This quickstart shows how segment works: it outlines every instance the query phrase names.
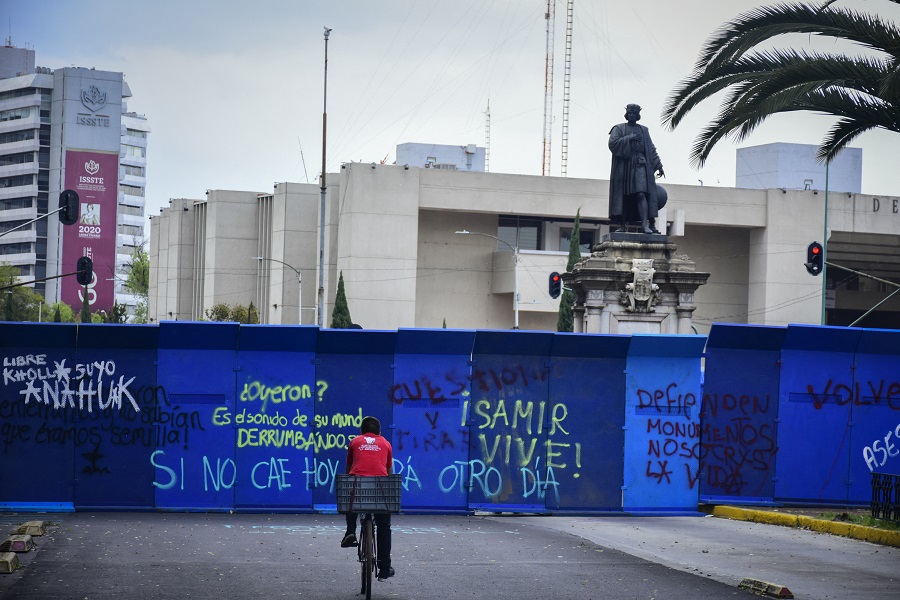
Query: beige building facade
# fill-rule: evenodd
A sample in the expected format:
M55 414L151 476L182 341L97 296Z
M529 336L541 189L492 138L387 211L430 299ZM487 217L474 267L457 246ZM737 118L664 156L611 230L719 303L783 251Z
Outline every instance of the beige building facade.
M520 329L556 331L559 300L549 297L548 274L565 270L574 215L580 210L584 254L608 232L608 181L430 169L395 165L349 163L327 178L325 243L324 324L330 326L338 279L342 273L352 321L367 329L440 328L510 329L518 318ZM697 294L693 323L698 333L706 333L713 322L764 324L821 323L824 309L827 324L847 325L884 300L859 326L900 328L900 294L885 301L900 278L900 198L816 190L750 189L665 184L670 199L661 215L679 255L688 255L698 270L712 274ZM175 199L151 221L151 274L149 314L152 321L201 319L214 304L255 305L264 324L317 324L320 188L315 184L278 183L270 193L210 190L203 199ZM828 226L827 261L874 276L876 280L828 266L825 278L808 275L804 265L808 243L823 240Z

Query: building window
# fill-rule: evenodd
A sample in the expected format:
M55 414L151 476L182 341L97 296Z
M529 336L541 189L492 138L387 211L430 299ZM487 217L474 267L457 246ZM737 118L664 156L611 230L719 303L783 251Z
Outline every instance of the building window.
M5 188L34 185L34 177L31 173L27 175L23 175L0 178L0 188Z
M122 147L126 156L138 157L143 158L146 156L146 149L142 147L125 144Z
M527 217L507 216L499 217L498 236L505 244L498 242L497 250L508 250L506 243L521 250L543 250L541 243L543 222L539 219Z
M579 228L579 243L581 254L590 253L595 241L596 229L583 229ZM561 228L559 239L559 250L565 252L569 252L571 242L572 228Z
M21 197L17 198L12 198L0 200L0 210L9 210L16 209L31 208L33 205L34 198L30 197Z
M30 242L23 242L19 243L0 244L0 255L34 253L34 244Z
M38 111L36 107L25 107L21 108L13 109L2 111L0 111L0 122L10 121L27 118L38 114Z
M127 225L117 225L117 233L124 235L137 236L143 236L143 228L139 226Z
M140 177L144 177L145 170L144 167L135 166L129 165L124 166L126 176L128 175Z
M127 205L119 205L117 211L120 214L133 216L144 217L144 212L142 207L135 207Z
M124 194L133 196L144 197L144 188L124 184L120 184L120 189Z
M10 154L4 156L0 156L0 166L6 166L10 165L30 163L34 162L34 152L24 152L20 153Z
M12 143L34 139L36 130L32 129L23 130L10 132L0 134L0 144Z
M143 138L147 138L147 133L148 132L134 129L128 128L126 130L126 135L133 137Z
M1 92L0 93L0 101L20 97L31 96L35 95L39 90L36 88L32 88L22 88Z
M27 220L16 220L14 221L0 222L0 233L4 233L12 230L23 225L29 221ZM34 231L34 222L29 225L17 230L18 232L25 231Z

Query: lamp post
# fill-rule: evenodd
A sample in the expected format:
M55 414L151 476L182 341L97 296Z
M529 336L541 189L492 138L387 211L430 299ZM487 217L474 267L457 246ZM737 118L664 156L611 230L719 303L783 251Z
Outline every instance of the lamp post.
M298 286L298 325L302 325L302 290L301 275L300 271L287 263L278 259L256 256L252 258L259 262L268 261L279 263L289 268L295 272L297 276Z
M320 200L320 228L319 251L319 277L317 297L317 321L320 328L324 328L324 271L325 249L325 221L326 199L326 134L327 112L327 91L328 41L331 30L325 26L324 31L325 48L323 93L322 146L322 158Z
M519 307L518 268L518 247L510 244L504 240L496 236L489 234L477 232L472 232L465 230L455 231L456 234L469 235L477 235L494 239L504 244L512 250L514 258L514 293L513 297L514 311L514 329L519 330Z

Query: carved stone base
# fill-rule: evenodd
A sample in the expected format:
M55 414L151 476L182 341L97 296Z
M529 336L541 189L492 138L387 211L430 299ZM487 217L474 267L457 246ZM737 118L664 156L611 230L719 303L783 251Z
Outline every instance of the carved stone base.
M695 309L694 292L708 281L709 273L696 272L694 262L686 255L676 255L677 246L664 235L650 234L612 233L593 249L592 255L576 264L572 272L561 275L565 285L574 291L576 298L574 308L576 332L618 334L646 333L651 334L693 334L692 314Z

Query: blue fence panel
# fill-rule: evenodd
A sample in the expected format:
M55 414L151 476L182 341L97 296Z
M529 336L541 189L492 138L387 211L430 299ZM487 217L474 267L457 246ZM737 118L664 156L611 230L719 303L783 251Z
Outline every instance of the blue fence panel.
M787 328L782 355L782 370L779 398L779 447L783 449L776 464L776 500L791 502L846 503L849 499L850 431L852 427L852 411L854 382L853 371L854 357L861 329L792 325Z
M554 405L549 398L549 356L554 334L522 331L477 331L473 350L471 396L467 409L470 427L469 445L470 449L467 468L460 468L458 476L469 488L469 508L493 511L546 512L545 487L538 480L545 481L552 473L548 467L548 441L562 442L565 435L562 427L567 418L564 405Z
M707 340L702 411L700 500L703 502L773 503L775 491L775 464L777 460L778 408L781 350L787 328L720 324L714 324Z
M358 330L321 330L317 339L316 380L316 397L314 412L313 435L315 439L312 472L309 485L313 492L313 503L318 510L336 510L335 485L335 474L345 472L347 447L352 438L359 434L363 416L375 416L381 423L383 436L394 445L391 391L393 380L391 370L397 332Z
M468 494L458 475L460 468L467 465L469 432L463 407L469 397L470 359L475 336L475 331L451 330L422 330L400 329L397 335L394 363L394 382L392 387L394 472L404 476L403 511L467 512Z
M700 361L706 336L679 336L633 335L629 349L625 389L625 457L623 507L625 511L692 512L697 511L700 446L700 420L701 396Z
M849 500L854 503L868 504L872 499L871 472L900 475L900 332L893 330L863 330L860 336L854 372L856 378L852 411L853 427L850 442L850 483Z
M222 421L235 412L235 382L236 352L239 329L238 323L162 322L159 327L158 381L165 394L165 410L170 413L173 426L168 428L160 446L151 456L151 464L155 467L156 508L179 510L228 510L234 506L234 489L236 485L249 485L249 473L238 473L235 457L236 436Z
M235 509L302 512L312 510L312 495L311 488L315 441L312 435L316 386L314 358L318 327L270 326L241 326L237 357L238 365L235 414L229 417L231 424L225 431L233 432L237 441L235 459L242 485L236 486L234 499Z
M156 380L156 363L158 340L158 326L94 324L80 327L77 342L75 373L84 374L78 384L79 391L84 391L90 404L77 412L77 427L92 431L92 440L86 444L75 444L75 507L80 510L117 508L150 509L154 506L153 470L150 455L161 446L186 440L187 432L179 430L171 420L172 413L166 410ZM178 433L179 441L170 440L170 431Z
M554 336L551 352L552 367L549 383L549 403L551 414L557 417L557 430L548 441L546 474L536 471L527 473L525 482L546 489L546 505L555 512L564 511L590 512L603 511L621 511L624 458L624 414L621 403L625 395L625 368L630 336L566 334L561 333Z
M0 403L0 508L11 510L66 511L74 508L74 455L76 447L80 450L88 447L99 438L99 432L79 425L76 418L78 407L84 405L84 395L78 395L78 381L75 376L75 344L78 328L75 324L52 324L0 323L0 349L3 359L3 382Z

